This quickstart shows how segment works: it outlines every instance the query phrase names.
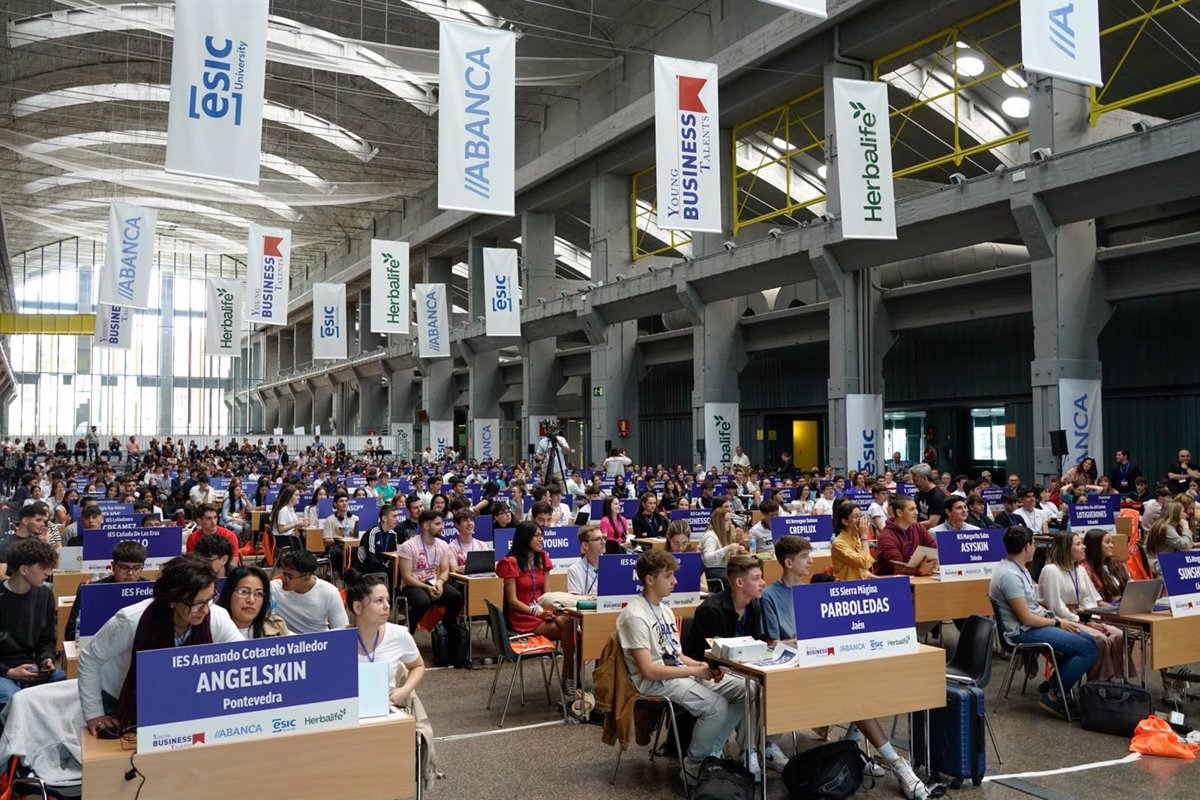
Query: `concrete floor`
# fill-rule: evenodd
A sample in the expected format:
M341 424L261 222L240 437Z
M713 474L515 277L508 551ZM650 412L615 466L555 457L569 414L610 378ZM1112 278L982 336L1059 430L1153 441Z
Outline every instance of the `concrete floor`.
M493 675L490 665L470 670L432 670L419 691L434 724L440 770L446 775L425 795L433 800L440 798L592 800L602 796L631 799L683 797L674 761L660 758L650 763L647 748L631 747L624 756L615 786L608 785L617 751L601 742L599 726L562 723L560 706L548 707L536 665L526 668L526 706L520 707L518 687L502 732L496 729L511 667L505 665L492 711L484 710ZM995 693L1007 662L996 660L993 684L987 689L988 709L1005 764L999 766L989 745L989 775L1013 775L1120 759L1128 755L1128 740L1081 730L1079 726L1050 718L1037 709L1035 686L1021 697L1019 680L1008 703L998 704ZM1128 797L1191 800L1200 797L1200 771L1194 762L1145 757L1135 762L1052 776L1023 778L1013 787L994 782L947 792L947 797L966 796L987 800L1016 800L1026 795L1051 800ZM889 776L874 793L879 798L902 797ZM788 796L777 775L772 774L767 797L782 800ZM476 658L494 652L477 625ZM1184 706L1190 724L1200 727L1200 701ZM897 747L908 737L903 719L897 729ZM816 742L810 732L801 733L801 748ZM429 658L428 636L417 634L424 653ZM1157 697L1161 688L1156 674L1149 685Z

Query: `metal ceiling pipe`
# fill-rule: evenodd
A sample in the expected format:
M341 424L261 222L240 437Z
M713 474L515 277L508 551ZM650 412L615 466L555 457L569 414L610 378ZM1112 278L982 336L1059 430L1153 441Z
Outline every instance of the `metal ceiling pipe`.
M965 276L994 269L1028 263L1029 255L1025 246L989 242L883 265L874 269L876 282L882 289L893 289L908 285Z

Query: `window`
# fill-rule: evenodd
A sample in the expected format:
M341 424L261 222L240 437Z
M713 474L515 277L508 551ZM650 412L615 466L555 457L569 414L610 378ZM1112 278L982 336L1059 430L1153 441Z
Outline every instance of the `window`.
M894 453L899 452L901 460L910 464L919 461L924 448L925 412L884 412L884 452L881 457L886 462L891 460Z
M977 462L986 462L997 464L1006 461L1006 440L1003 408L985 408L983 409L972 409L971 414L972 420L973 460Z

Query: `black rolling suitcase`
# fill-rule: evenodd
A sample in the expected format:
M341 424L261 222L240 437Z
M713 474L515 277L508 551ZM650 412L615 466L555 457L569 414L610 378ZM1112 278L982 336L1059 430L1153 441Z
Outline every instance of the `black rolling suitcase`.
M924 715L930 713L931 772L949 777L953 788L959 788L965 779L971 779L976 786L980 785L986 770L986 753L984 711L984 693L979 687L948 682L946 706L927 712L919 712L913 715L913 757L918 766L924 765L926 758Z

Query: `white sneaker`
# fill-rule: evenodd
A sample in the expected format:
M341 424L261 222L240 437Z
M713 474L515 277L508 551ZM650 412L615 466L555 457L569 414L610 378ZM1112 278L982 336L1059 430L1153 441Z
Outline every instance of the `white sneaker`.
M761 783L763 779L762 771L757 751L751 750L748 754L747 763L748 761L748 768L754 777L755 783Z
M887 772L885 768L872 759L868 759L864 764L862 772L863 776L869 776L875 778L880 778L885 776Z
M786 766L789 760L778 745L773 742L769 742L765 753L767 767L781 773Z
M927 800L929 793L928 789L915 773L907 760L901 758L888 763L888 767L892 770L898 784L907 800Z

